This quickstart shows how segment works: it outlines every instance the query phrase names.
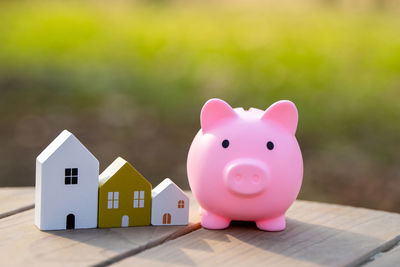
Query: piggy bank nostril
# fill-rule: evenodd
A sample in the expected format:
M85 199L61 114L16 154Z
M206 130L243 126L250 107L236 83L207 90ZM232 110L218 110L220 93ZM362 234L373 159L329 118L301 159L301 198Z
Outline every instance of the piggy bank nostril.
M241 182L242 178L242 175L238 174L236 175L235 176L235 181L237 182Z
M253 175L252 180L254 183L259 183L260 182L260 178L259 175Z

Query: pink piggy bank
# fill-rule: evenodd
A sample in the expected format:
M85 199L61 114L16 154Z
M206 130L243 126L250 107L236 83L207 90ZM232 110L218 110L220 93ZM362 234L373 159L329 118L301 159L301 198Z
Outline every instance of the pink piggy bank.
M200 205L202 215L201 224L204 228L213 229L222 229L227 228L232 220L247 221L254 221L259 229L267 231L279 231L286 228L285 213L295 200L302 184L303 170L302 154L295 136L298 120L298 113L295 105L289 101L278 101L264 111L252 108L246 111L242 108L233 108L221 99L211 99L203 106L200 118L202 127L193 140L188 154L187 167L189 183L194 196Z

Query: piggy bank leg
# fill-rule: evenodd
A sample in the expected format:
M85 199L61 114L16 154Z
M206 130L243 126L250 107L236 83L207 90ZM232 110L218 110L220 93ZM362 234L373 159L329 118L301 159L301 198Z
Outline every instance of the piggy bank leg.
M283 215L276 217L271 219L271 218L263 220L257 221L256 222L257 227L261 230L268 231L280 231L284 230L286 226L285 215Z
M202 212L201 223L202 227L209 229L224 229L228 227L230 223L231 220L227 218L223 217L220 216L203 209L202 208Z

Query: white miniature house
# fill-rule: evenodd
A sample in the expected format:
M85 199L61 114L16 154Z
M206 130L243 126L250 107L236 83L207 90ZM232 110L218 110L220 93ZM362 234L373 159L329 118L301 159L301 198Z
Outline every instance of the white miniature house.
M152 190L152 200L151 223L153 225L188 225L189 209L189 199L187 195L174 183L168 178L167 178Z
M83 228L97 228L98 192L99 162L83 144L71 133L65 130L36 158L36 179L35 202L35 223L39 229L44 230L76 229Z

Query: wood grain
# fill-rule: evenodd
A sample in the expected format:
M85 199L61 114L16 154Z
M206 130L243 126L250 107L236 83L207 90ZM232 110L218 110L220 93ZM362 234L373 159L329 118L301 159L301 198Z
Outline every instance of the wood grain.
M105 266L120 259L137 253L150 247L155 246L167 240L172 239L199 228L198 220L197 207L193 206L195 210L190 210L190 219L191 223L187 226L161 226L157 227L151 226L139 227L101 229L90 229L42 232L33 224L34 210L30 210L7 217L0 220L0 253L2 266L49 266L66 265L81 266L94 265Z
M400 264L400 240L394 247L387 251L384 251L375 255L372 260L372 261L366 263L365 267L371 267L392 266L399 266Z
M305 266L316 266L327 265L340 266L365 261L373 250L396 237L400 234L400 215L386 212L328 204L310 202L306 201L296 201L288 212L287 229L281 232L263 232L258 230L253 223L235 223L225 230L211 230L201 229L138 254L116 263L116 266L137 266L158 264L171 265L241 265L253 266L262 265Z
M6 187L0 189L0 219L17 213L26 210L34 208L34 187Z
M250 265L317 266L327 265L338 266L351 266L365 263L367 267L399 265L400 259L400 214L350 207L297 200L288 213L288 225L285 231L275 233L259 231L253 223L242 223L234 222L229 229L218 231L199 229L199 207L190 193L190 226L159 226L101 229L94 229L41 232L33 224L34 212L33 208L34 188L2 188L0 192L0 253L2 266L55 266L62 265L85 266L89 265L106 266L112 264L117 266L146 265L154 264L161 265Z

